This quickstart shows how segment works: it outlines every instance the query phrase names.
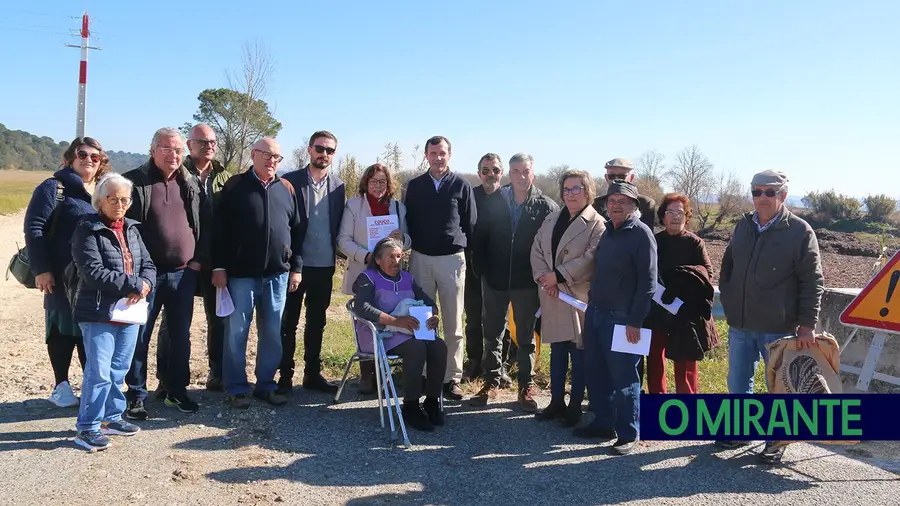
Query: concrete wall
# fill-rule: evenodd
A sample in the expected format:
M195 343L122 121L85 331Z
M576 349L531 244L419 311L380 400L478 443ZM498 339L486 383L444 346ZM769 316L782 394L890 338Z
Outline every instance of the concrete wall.
M843 326L839 320L840 315L860 291L859 289L826 289L823 297L818 330L827 332L833 335L842 346L854 328ZM860 329L841 355L841 365L862 368L873 336L872 331ZM900 378L900 335L889 334L875 370L877 375L879 373ZM867 391L883 393L900 393L900 387L874 378ZM841 375L843 380L845 392L854 392L858 376L854 373L842 371ZM725 319L719 299L719 293L717 288L713 314L716 319Z

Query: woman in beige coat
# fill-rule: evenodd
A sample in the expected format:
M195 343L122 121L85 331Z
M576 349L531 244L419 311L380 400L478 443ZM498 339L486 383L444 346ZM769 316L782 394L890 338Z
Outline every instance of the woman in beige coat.
M535 238L531 253L533 277L541 288L539 292L541 307L541 340L551 346L551 403L535 416L540 420L563 418L567 426L575 426L582 416L581 406L585 392L585 375L581 335L584 321L584 313L559 299L559 293L565 293L583 302L587 301L592 276L594 254L605 227L604 220L591 205L595 196L595 185L590 175L583 171L567 171L561 175L559 182L561 194L565 207L547 216ZM565 402L565 385L570 355L572 359L572 382L568 407Z
M342 293L353 296L353 284L369 263L371 253L368 248L368 240L367 217L393 215L397 217L399 227L389 235L402 243L404 250L410 249L411 239L407 232L406 211L404 204L392 198L396 189L394 180L389 169L383 165L377 163L368 167L361 176L358 191L359 196L348 200L344 210L337 239L338 248L347 258L347 264L342 284ZM368 360L360 364L360 393L366 394L375 392L374 364Z

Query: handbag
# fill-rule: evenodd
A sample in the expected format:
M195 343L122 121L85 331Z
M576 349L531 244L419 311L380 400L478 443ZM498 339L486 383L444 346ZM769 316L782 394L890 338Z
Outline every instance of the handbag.
M16 244L18 249L9 262L5 278L8 281L10 274L21 284L27 288L32 289L36 288L35 276L32 270L29 256L27 246L20 248ZM52 213L51 222L47 237L49 242L55 233L59 214L57 210L59 203L64 200L64 187L61 181L56 179L57 187L56 196Z

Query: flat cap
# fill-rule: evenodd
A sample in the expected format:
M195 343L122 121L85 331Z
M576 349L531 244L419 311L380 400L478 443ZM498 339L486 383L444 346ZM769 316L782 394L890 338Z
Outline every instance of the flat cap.
M606 163L605 166L606 169L613 168L620 168L629 170L633 170L633 164L629 159L623 158L614 158Z
M629 197L637 203L639 202L638 198L639 194L636 186L632 183L620 180L617 180L609 184L606 194L600 198L604 201L611 195L620 194Z
M751 187L767 186L782 187L788 183L788 178L783 172L775 170L765 170L754 175L751 183Z

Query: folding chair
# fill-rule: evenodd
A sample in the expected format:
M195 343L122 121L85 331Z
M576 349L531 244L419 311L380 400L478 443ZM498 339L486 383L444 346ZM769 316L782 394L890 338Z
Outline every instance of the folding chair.
M349 371L353 363L368 360L374 361L375 365L376 389L378 393L379 412L381 427L385 428L384 417L385 406L387 409L391 432L391 441L393 442L399 439L397 425L402 435L403 442L406 447L411 446L403 418L400 409L399 397L390 370L391 361L401 360L400 356L387 354L383 345L383 333L378 332L373 323L356 315L353 310L353 298L346 305L354 332L354 339L356 351L348 362L338 390L335 396L334 403L338 402L343 389L346 383ZM374 354L360 351L356 322L361 322L372 334ZM397 418L396 426L394 419L395 414Z

